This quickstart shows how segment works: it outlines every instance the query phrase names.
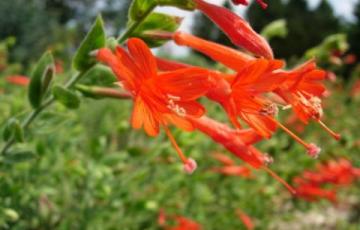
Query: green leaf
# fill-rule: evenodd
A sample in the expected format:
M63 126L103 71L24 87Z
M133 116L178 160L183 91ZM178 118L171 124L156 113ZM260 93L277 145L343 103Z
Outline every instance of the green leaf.
M182 20L181 18L160 13L151 13L137 28L132 34L133 37L137 37L143 40L151 47L157 47L162 45L170 39L162 39L164 38L159 39L159 37L155 34L167 33L176 31L180 25Z
M20 123L17 119L13 118L11 118L6 124L3 134L3 137L6 142L12 138L17 142L23 142L24 140L24 133Z
M94 58L90 56L90 52L96 50L100 48L105 47L106 43L106 36L104 26L104 24L101 16L98 16L95 22L83 41L82 42L75 55L73 61L73 66L76 70L80 71L84 71L88 69L93 66L96 62Z
M131 5L129 9L129 21L137 21L143 19L156 5L156 1L152 0L133 0Z
M80 104L80 100L78 96L73 92L61 86L55 86L53 89L53 94L56 100L58 101L65 106L70 109L76 109L78 108Z
M42 92L45 94L48 90L50 87L50 85L53 79L54 79L55 73L55 69L53 68L48 68L43 75L42 80Z
M3 157L2 161L5 163L9 164L20 163L29 161L33 160L37 158L37 155L34 153L30 151L20 151L16 152L12 152L8 153Z
M29 100L33 108L38 108L41 104L42 100L47 88L43 86L44 80L44 78L49 78L45 76L49 74L50 71L53 75L55 69L54 60L53 56L52 56L51 52L48 51L42 56L36 65L34 70L31 76L31 79L29 87L29 95L28 93Z
M193 11L194 9L195 11L196 5L194 1L195 0L157 0L158 5L163 6L172 6L185 10Z
M269 40L276 37L283 38L284 38L287 36L288 32L286 20L282 19L278 19L278 20L273 21L267 25L266 26L261 32L261 35L265 37L268 41Z
M101 65L96 65L90 69L83 77L81 83L85 85L110 86L108 87L110 87L114 85L114 84L117 80L111 69L105 66Z

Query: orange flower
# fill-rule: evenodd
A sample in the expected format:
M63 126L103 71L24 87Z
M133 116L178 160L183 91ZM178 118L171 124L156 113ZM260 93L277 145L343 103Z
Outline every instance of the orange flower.
M14 75L6 77L6 81L11 84L22 86L28 86L30 82L30 78L26 77L28 76L17 75Z
M226 46L199 38L190 34L185 33L180 31L173 34L173 39L177 45L183 46L187 46L200 52L213 59L214 61L219 62L232 69L238 71L242 69L242 66L250 60L255 60L252 56Z
M351 162L347 159L341 158L342 159L328 161L328 162L318 165L316 170L312 171L304 171L301 176L295 177L293 181L297 185L295 188L297 192L298 197L302 198L309 201L315 201L323 198L336 203L336 194L337 192L336 187L330 190L329 185L342 186L350 185L360 176L358 173L359 169L352 166ZM321 186L327 185L326 189Z
M211 155L213 156L212 157L221 163L226 166L231 166L235 165L235 163L229 156L222 153L215 153Z
M217 173L227 176L240 176L246 178L251 178L251 171L248 167L244 166L236 165L234 161L228 156L224 154L220 153L216 153L212 155L212 157L224 165L221 167L213 167L210 171Z
M194 0L198 9L208 17L228 36L232 43L238 46L242 47L256 55L271 59L273 58L273 53L271 48L266 40L252 29L248 22L247 22L239 16L227 9L223 7L217 6L206 2L202 0Z
M194 221L189 219L182 216L178 216L175 218L177 222L177 226L173 227L166 228L166 230L200 230L202 229L201 225Z
M236 213L238 217L243 223L245 226L247 230L251 230L255 228L255 226L250 216L249 216L241 210L237 208Z
M326 199L332 202L336 202L337 199L336 192L335 190L331 190L322 188L317 185L309 184L302 184L295 188L296 190L296 196L300 198L304 199L308 201L316 201L322 198L325 199Z
M128 42L128 53L122 47L117 47L115 53L106 48L100 49L97 53L97 59L102 62L110 66L117 77L120 85L132 94L134 102L134 107L131 119L132 128L138 129L144 127L146 133L150 136L158 136L160 125L165 131L184 164L185 171L192 172L196 167L195 161L186 157L182 152L178 146L168 127L169 124L173 124L178 127L185 130L190 131L194 129L193 125L184 117L187 115L198 117L202 116L205 111L204 107L195 100L206 94L210 86L209 76L208 71L198 68L187 68L169 72L157 73L157 66L156 61L150 50L142 40L135 38L131 38Z
M172 227L167 225L166 226L167 216L162 208L160 209L158 217L158 223L163 229L168 230L200 230L202 229L201 225L194 221L185 217L179 215L177 216L173 216L172 219L176 219L175 220L177 223L177 225Z
M321 127L337 140L341 139L340 138L340 134L336 133L329 128L320 120L323 114L323 112L320 98L326 90L324 86L321 82L326 76L326 72L322 70L316 69L316 65L314 61L310 59L310 61L300 66L293 71L287 72L287 76L286 81L283 82L275 92L291 105L294 111L297 116L303 123L308 124L309 119L313 119L320 124Z
M222 145L237 157L241 159L253 167L257 169L261 168L268 172L270 175L284 185L291 193L295 193L295 190L275 173L269 169L266 165L272 162L272 158L265 154L264 154L257 149L251 145L259 140L258 136L254 135L251 139L247 132L243 133L239 132L228 127L227 125L220 123L205 116L199 118L195 118L188 116L189 119L197 129L213 139L216 142Z
M309 155L316 158L321 149L314 144L308 144L275 119L273 118L277 111L277 105L270 100L262 96L266 93L273 92L279 93L278 87L284 85L297 85L311 92L318 90L316 84L313 89L307 84L297 84L293 76L297 76L305 70L311 69L311 66L306 65L298 71L288 72L281 70L284 64L283 62L278 60L254 59L246 57L242 53L227 47L218 45L215 49L211 42L180 32L176 32L173 36L174 41L180 45L185 45L195 49L201 52L215 60L222 63L233 70L237 71L237 77L221 74L211 73L212 80L216 82L214 87L208 92L207 97L221 104L224 108L234 126L240 128L240 124L237 120L238 116L251 127L257 131L259 135L269 138L278 126L306 148Z
M236 165L231 165L233 166L228 166L216 167L212 168L211 171L217 173L227 176L238 176L246 178L251 178L251 171L248 167L244 166Z

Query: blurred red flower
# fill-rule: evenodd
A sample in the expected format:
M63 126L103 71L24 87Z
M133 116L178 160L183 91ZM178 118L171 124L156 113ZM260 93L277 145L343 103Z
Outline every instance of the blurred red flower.
M6 77L6 81L11 84L22 86L28 86L30 82L30 78L26 77L28 76L18 75L14 75Z

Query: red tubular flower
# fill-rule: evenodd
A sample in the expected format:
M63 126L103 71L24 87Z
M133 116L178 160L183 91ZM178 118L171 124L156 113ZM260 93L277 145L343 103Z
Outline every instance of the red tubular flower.
M212 157L223 164L223 165L227 166L231 166L235 165L235 162L228 156L224 154L220 153L216 153L212 154Z
M119 84L132 94L134 101L134 107L131 120L132 127L136 129L144 127L146 133L151 136L156 136L159 132L159 127L162 126L180 157L184 164L185 171L192 173L197 164L191 159L187 159L176 143L168 128L168 124L173 124L180 128L190 131L194 129L193 124L184 117L190 115L196 117L200 117L204 114L205 110L202 105L194 100L206 94L210 86L208 71L198 68L190 68L180 69L176 71L166 72L158 74L157 69L156 61L150 50L142 40L135 38L131 38L128 42L128 53L122 47L117 47L115 53L106 48L100 49L97 53L97 59L111 67L119 80Z
M206 55L215 61L220 62L226 66L236 71L241 70L242 66L250 60L254 60L254 58L244 53L226 46L221 45L213 42L202 39L187 33L181 32L177 32L173 34L173 39L177 45L190 47Z
M236 212L237 215L240 220L242 221L245 226L247 230L252 230L256 227L255 226L250 216L249 216L241 210L239 209L237 209Z
M188 116L189 120L193 123L194 127L210 137L216 142L221 144L236 156L249 164L255 168L259 168L265 165L269 161L268 157L264 155L259 151L255 148L244 143L240 135L234 130L230 128L226 125L218 122L209 118L204 116L200 118L195 118Z
M251 171L248 167L244 166L236 165L231 165L233 166L228 166L216 167L212 168L211 171L217 173L227 176L239 176L245 178L251 178Z
M323 185L327 185L344 186L352 184L359 176L358 173L359 168L354 168L349 160L341 158L342 159L328 161L328 162L318 165L316 170L312 171L307 171L303 172L301 176L295 177L293 181L297 185L295 188L297 192L298 197L302 198L309 201L314 201L318 200L322 198L336 203L336 189L328 189L322 188Z
M12 75L14 76L10 76L6 77L6 81L11 84L22 86L28 86L30 82L30 78L26 77L28 76L16 75Z
M233 3L237 5L241 4L242 5L246 5L247 7L248 3L249 5L248 0L232 0ZM262 0L256 0L259 5L264 9L265 9L269 6Z
M201 225L194 221L189 219L182 216L178 216L175 218L177 222L177 226L173 227L166 228L166 230L200 230L202 229Z
M322 70L317 69L315 62L312 60L294 70L287 73L287 79L275 91L278 95L282 97L285 101L291 105L294 111L297 116L303 123L308 124L309 119L313 119L320 124L321 127L337 140L341 139L340 138L340 134L336 133L329 128L320 120L323 114L320 98L326 90L324 86L321 82L326 76L326 72Z
M217 6L206 2L202 0L194 0L198 9L204 13L208 17L216 24L217 24L224 33L229 37L233 44L242 47L256 55L271 59L273 58L273 53L271 48L266 40L253 30L249 24L243 19L239 16L227 9L223 7Z
M162 71L171 71L185 68L194 67L183 63L173 61L164 59L157 57L156 56L156 61L158 69Z
M166 225L167 217L164 210L162 209L160 209L158 217L158 223L163 229L168 230L200 230L202 229L201 225L194 221L185 217L181 216L172 216L171 219L174 219L177 223L177 225L175 226L170 226Z
M352 166L351 162L346 159L342 158L337 161L333 160L317 166L317 171L313 172L309 171L305 171L303 174L303 178L308 181L314 184L321 184L328 183L338 185L348 185L354 182L357 177L355 173L357 169Z
M249 143L245 143L242 137L241 133L228 127L227 125L220 123L205 116L198 118L187 116L189 120L193 123L194 127L205 134L210 137L216 142L222 145L237 157L241 159L253 167L257 169L261 168L268 172L269 174L285 186L291 193L295 193L294 189L265 165L272 162L272 158L267 155L262 153L254 147L250 145L258 141L258 138L251 140L248 139Z
M269 100L265 100L262 94L274 91L278 92L279 85L295 85L293 80L287 80L288 78L292 79L299 74L312 68L306 65L298 71L288 72L280 70L284 64L282 61L276 60L256 59L246 58L240 52L224 46L217 46L216 49L208 41L180 32L176 32L173 36L174 41L180 45L185 45L195 49L237 71L237 76L233 77L226 75L213 72L211 74L212 81L216 83L206 95L209 99L216 101L221 104L224 108L235 127L240 128L240 124L237 120L238 116L251 127L257 131L259 135L269 138L278 126L280 127L299 143L303 145L307 150L308 154L313 157L317 156L321 149L314 144L308 144L275 119L273 117L277 111L277 106ZM316 91L306 84L302 87L311 91Z
M322 188L317 185L309 184L302 184L294 189L296 189L296 196L300 198L304 199L308 201L316 201L320 199L326 199L330 201L335 203L337 199L336 192L335 190L331 190L325 189Z

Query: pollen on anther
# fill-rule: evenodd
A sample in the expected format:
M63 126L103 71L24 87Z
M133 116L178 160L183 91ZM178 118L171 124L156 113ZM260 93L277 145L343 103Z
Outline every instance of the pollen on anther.
M317 158L319 155L321 151L321 148L314 144L315 143L310 143L308 147L308 152L307 150L308 155L314 158Z
M189 158L185 164L184 162L183 168L184 172L188 173L186 174L191 174L196 170L197 166L197 164L195 160L191 158Z

